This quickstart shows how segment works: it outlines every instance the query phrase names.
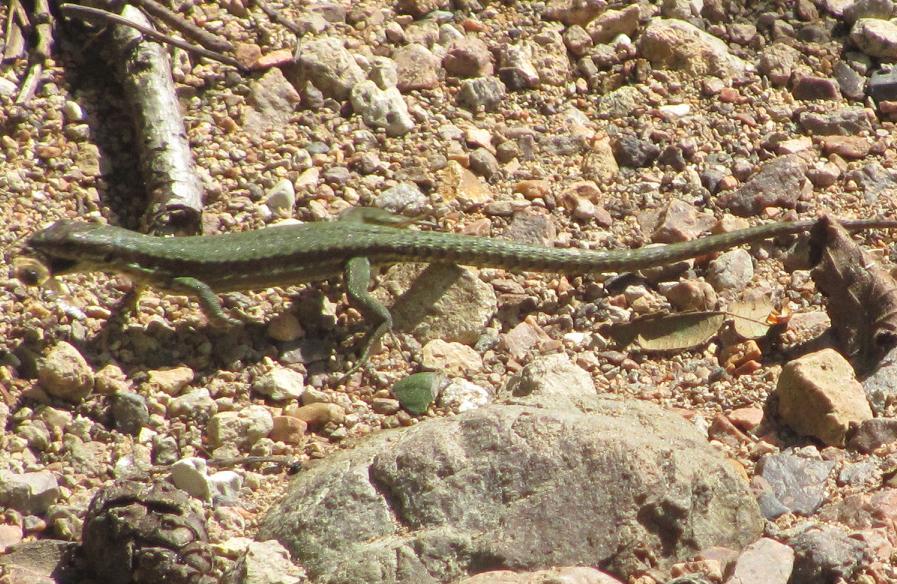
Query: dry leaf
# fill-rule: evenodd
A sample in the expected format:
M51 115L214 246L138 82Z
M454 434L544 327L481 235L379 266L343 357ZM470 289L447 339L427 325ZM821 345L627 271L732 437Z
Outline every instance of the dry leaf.
M768 332L771 326L770 318L775 316L775 307L767 298L755 298L750 300L740 300L730 305L727 311L733 318L733 326L736 333L744 339L756 339L765 336Z
M634 342L645 351L674 351L691 349L705 344L718 333L726 317L725 313L714 311L670 314L650 315L611 328L610 334L618 343L625 345Z

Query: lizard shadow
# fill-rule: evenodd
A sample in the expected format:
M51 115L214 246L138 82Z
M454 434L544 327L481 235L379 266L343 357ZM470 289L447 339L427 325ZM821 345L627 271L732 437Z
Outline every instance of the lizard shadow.
M96 159L98 166L85 171L97 193L97 200L81 203L80 212L94 211L98 208L110 209L118 221L132 228L136 227L144 204L144 186L141 174L132 113L124 106L127 102L121 84L109 82L115 77L112 63L105 57L103 39L90 26L82 24L76 19L64 19L64 25L58 30L61 48L58 52L63 64L64 75L72 93L79 96L78 102L85 104L83 122L88 128L89 142L96 146L96 155L91 155L88 150L79 154L81 165L93 166L92 161Z
M214 325L199 315L172 322L154 319L143 325L132 321L124 308L128 299L123 299L96 333L81 343L81 348L97 368L113 362L130 375L153 369L186 365L201 375L221 370L239 371L269 358L285 362L304 362L309 372L323 372L328 358L343 339L353 336L353 330L336 326L336 320L328 316L323 308L324 298L331 295L317 288L305 287L297 294L286 294L289 300L282 309L268 316L272 318L282 313L289 312L298 316L305 334L292 342L272 339L268 330L270 318L263 322L247 320L239 324ZM225 307L230 302L224 297Z
M219 328L194 322L175 323L172 327L155 320L145 325L127 323L120 315L116 315L104 324L98 332L84 343L83 350L99 366L113 362L127 372L185 365L198 372L219 369L237 370L260 361L265 357L265 351L259 349L258 339L264 337L264 325L250 323Z

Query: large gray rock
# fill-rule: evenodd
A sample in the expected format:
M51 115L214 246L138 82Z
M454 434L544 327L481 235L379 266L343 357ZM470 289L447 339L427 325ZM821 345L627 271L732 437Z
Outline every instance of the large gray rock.
M258 538L279 540L317 583L429 583L449 581L491 569L531 570L561 565L594 565L624 578L647 569L646 557L662 571L710 546L741 548L758 538L762 525L758 507L745 482L690 424L652 404L596 398L588 404L581 403L580 409L549 409L525 405L494 405L376 436L301 473L282 502L269 512Z
M60 494L58 483L55 474L49 471L44 471L17 473L5 470L0 470L0 506L15 510L25 514L37 514L46 513L49 506L56 502Z

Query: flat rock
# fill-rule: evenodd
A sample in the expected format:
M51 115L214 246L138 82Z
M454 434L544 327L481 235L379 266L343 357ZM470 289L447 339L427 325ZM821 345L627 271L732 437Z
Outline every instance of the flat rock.
M243 113L243 122L249 132L255 136L259 136L272 127L287 124L301 98L298 92L283 74L279 68L272 68L259 78L251 82L249 86L250 91L247 97L247 107Z
M878 161L872 161L861 168L847 172L844 178L854 181L862 188L864 199L868 202L872 202L883 197L891 197L897 195L897 174L891 169L887 169L881 165Z
M832 78L807 75L797 76L792 87L792 93L796 99L803 100L841 100L840 89L836 81Z
M836 154L845 159L852 160L864 158L870 153L873 144L866 138L862 136L826 136L822 138L821 149L824 155L828 156L832 154Z
M70 559L79 545L73 542L49 539L20 543L10 548L0 557L0 561L4 574L11 583L46 584L51 584L72 576L73 572L70 563Z
M860 18L853 26L850 33L850 38L862 52L872 57L888 61L897 60L897 25L890 21L874 18Z
M825 112L802 112L798 118L799 125L808 133L814 135L833 135L852 136L864 132L871 132L872 127L865 109L864 107L847 107Z
M737 560L731 577L727 580L727 584L787 584L793 568L794 560L794 551L786 545L769 538L761 538L747 547L742 553Z

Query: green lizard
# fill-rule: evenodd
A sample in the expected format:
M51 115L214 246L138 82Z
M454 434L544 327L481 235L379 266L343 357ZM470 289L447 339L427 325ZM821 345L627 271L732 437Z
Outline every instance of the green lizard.
M372 326L361 346L358 364L365 363L374 344L393 327L390 312L368 292L373 266L401 262L439 262L514 270L576 274L628 271L668 264L759 240L807 231L816 221L779 222L668 245L626 250L605 251L550 248L496 239L439 232L401 229L415 220L374 209L353 209L338 221L276 226L254 231L216 235L166 238L145 235L113 226L61 220L28 238L27 247L41 258L49 277L74 272L101 271L123 273L136 282L134 301L145 286L195 297L211 319L231 324L241 322L226 316L215 293L289 285L343 275L349 301ZM877 228L897 228L897 220L875 219L842 222L846 229L854 231ZM22 280L36 283L45 278L33 266L19 273Z

